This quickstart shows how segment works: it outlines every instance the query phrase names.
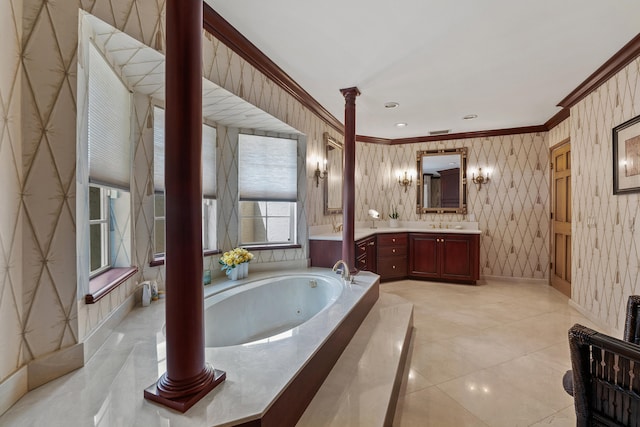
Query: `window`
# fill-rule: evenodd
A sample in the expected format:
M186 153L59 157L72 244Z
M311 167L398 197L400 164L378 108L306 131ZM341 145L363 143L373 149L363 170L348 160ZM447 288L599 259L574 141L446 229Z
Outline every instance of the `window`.
M240 245L279 245L296 243L297 157L297 140L277 138L240 134L239 139L239 177Z
M130 207L131 151L131 94L94 45L89 43L88 114L88 155L89 177L88 199L89 209L89 264L90 278L97 276L113 267L131 267L130 248L131 234Z
M109 247L109 215L107 190L103 188L95 186L89 186L89 213L90 235L90 277L94 276L106 270L110 266Z
M154 193L154 244L156 254L165 254L165 200L164 193Z
M203 250L215 250L217 245L216 185L216 129L203 123L202 138L202 184L203 188L202 217ZM157 257L163 256L166 250L165 241L165 199L164 192L165 188L164 169L165 160L164 149L165 112L162 108L154 107L154 185L155 189L154 200L154 252Z

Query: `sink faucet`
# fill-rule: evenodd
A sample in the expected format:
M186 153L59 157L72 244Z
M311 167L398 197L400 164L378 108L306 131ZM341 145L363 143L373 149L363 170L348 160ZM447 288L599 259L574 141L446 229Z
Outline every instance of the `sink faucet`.
M334 265L332 269L334 272L338 271L338 268L341 263L343 267L341 271L341 277L347 282L351 281L351 277L350 273L349 268L344 260L338 260Z

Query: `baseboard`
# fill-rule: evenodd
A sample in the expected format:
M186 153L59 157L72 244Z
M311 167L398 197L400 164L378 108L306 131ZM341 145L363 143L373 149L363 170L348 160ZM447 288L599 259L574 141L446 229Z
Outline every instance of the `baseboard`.
M549 279L525 278L515 277L501 276L485 275L481 275L480 282L487 280L487 279L492 280L507 282L534 284L549 285Z
M124 302L114 310L87 336L83 342L84 346L84 362L86 363L104 343L112 332L135 306L141 295L138 289L124 300Z
M64 375L83 366L84 362L83 343L79 343L46 355L32 361L27 365L28 369L28 389L32 390L46 383Z
M619 339L622 339L623 335L623 330L617 330L603 323L599 319L594 319L592 314L577 303L573 299L569 299L568 304L586 318L597 326L598 331Z
M28 392L28 383L27 366L23 366L11 375L0 384L0 416L4 413L24 395Z

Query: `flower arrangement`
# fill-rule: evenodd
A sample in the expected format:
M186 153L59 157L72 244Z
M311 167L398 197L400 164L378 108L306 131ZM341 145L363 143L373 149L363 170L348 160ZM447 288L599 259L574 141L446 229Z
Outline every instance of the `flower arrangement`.
M247 250L243 248L236 248L232 250L224 253L219 260L219 264L222 266L221 270L228 272L232 269L236 268L240 264L248 262L252 260L254 256Z
M393 219L397 219L399 218L399 214L396 206L392 205L391 208L391 212L389 215L390 218Z

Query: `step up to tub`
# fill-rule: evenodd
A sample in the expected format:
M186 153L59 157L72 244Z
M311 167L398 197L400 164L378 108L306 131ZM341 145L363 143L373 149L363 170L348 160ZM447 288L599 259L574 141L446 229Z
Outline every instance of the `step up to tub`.
M381 293L379 298L359 328L298 422L297 427L338 426L384 426L391 425L408 350L413 322L413 304L395 295Z

